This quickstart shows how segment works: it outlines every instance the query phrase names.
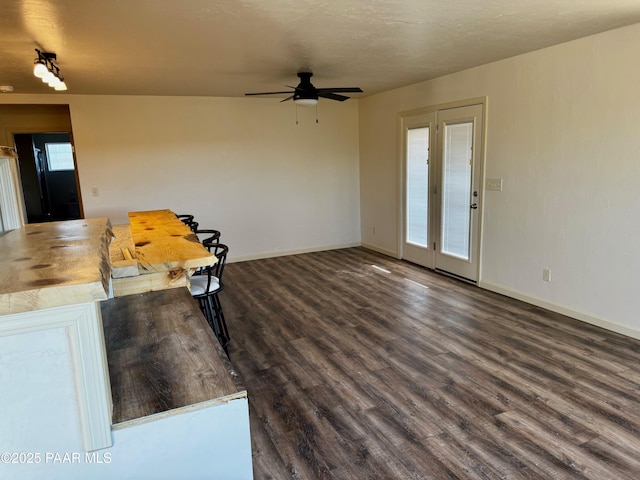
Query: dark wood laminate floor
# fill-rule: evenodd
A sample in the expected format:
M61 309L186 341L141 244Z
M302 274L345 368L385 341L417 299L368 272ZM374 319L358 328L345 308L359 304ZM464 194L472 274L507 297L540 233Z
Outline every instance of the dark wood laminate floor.
M225 291L220 295L231 332L230 357L249 393L255 479L264 479L635 479L640 478L640 342L450 279L421 268L361 249L355 248L230 264L225 271Z

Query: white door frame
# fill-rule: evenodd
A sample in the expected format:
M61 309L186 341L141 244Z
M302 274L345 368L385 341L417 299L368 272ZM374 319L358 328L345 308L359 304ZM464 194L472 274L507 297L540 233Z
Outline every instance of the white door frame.
M486 158L486 143L488 104L488 97L477 97L468 99L403 111L398 114L397 124L398 178L398 215L397 219L398 245L398 253L397 258L403 259L405 211L404 197L405 193L405 147L404 132L406 123L404 119L408 117L417 116L454 108L476 105L482 105L482 128L478 133L480 137L480 148L481 158L476 167L480 169L479 176L479 183L478 210L477 214L478 230L477 260L476 284L479 284L482 278L482 253L483 231L484 205L485 166ZM433 219L430 219L430 226L433 226Z

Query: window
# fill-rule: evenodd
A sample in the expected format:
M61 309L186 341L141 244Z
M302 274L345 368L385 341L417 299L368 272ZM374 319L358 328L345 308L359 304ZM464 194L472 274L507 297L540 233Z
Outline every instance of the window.
M67 143L47 143L45 144L48 167L48 171L61 171L74 170L74 163L71 143L65 142Z
M442 215L442 253L454 256L466 260L470 259L471 210L469 204L470 204L473 175L472 171L473 122L444 124L443 172Z
M406 216L406 241L428 249L428 243L429 234L428 230L429 186L429 143L430 131L429 127L407 128L406 151Z

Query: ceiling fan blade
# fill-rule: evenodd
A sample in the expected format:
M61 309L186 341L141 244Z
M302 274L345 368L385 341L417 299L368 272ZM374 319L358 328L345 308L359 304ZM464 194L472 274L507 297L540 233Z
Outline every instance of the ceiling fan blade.
M293 95L290 96L280 101L280 103L291 100L293 99Z
M350 98L350 97L339 95L329 92L318 92L318 97L319 97L340 101L344 101Z
M339 87L337 88L318 88L317 91L320 92L343 92L362 93L363 91L361 88L357 87Z
M264 95L283 94L290 94L293 92L289 91L281 91L277 92L267 92L249 93L245 93L245 96Z

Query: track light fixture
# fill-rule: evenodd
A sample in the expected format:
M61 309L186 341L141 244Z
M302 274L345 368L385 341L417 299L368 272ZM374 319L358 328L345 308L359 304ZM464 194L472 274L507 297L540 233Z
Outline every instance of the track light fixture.
M34 62L34 68L33 72L35 77L39 78L57 91L64 91L68 89L58 67L53 62L58 59L55 53L45 52L35 49L38 55Z

